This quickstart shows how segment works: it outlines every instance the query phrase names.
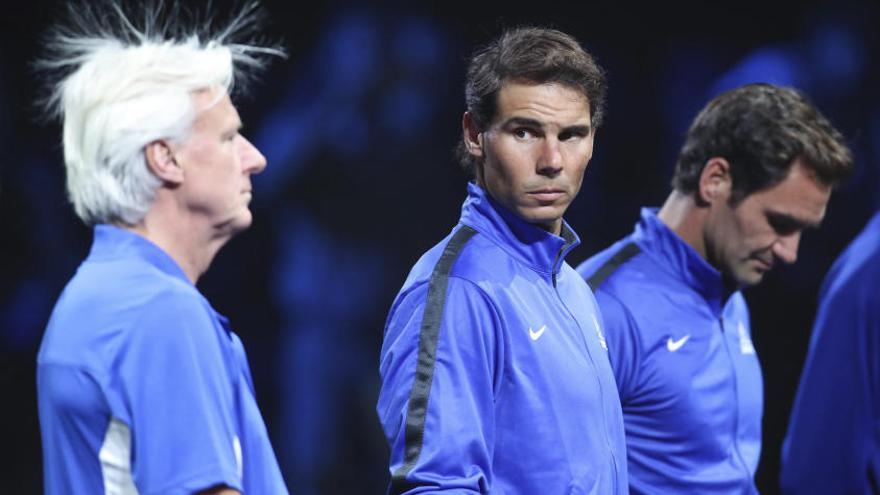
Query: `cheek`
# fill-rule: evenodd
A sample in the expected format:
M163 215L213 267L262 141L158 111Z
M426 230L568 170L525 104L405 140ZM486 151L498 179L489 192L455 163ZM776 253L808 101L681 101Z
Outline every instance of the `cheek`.
M751 217L745 218L739 217L735 225L734 236L730 241L741 251L747 256L766 249L771 246L775 239L775 235L772 229L759 217Z
M587 150L581 149L574 150L566 157L565 172L578 187L582 181L591 158L591 153Z
M574 160L570 168L574 176L581 179L584 175L588 165L589 158L578 157L580 159Z
M510 182L514 182L528 175L528 165L530 154L530 150L528 146L515 146L509 143L505 146L496 146L487 152L486 166L490 169L490 174L500 181Z

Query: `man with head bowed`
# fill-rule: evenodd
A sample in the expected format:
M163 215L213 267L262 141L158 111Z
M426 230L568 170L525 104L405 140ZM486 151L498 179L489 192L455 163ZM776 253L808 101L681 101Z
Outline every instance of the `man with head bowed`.
M802 232L821 223L833 186L850 171L852 158L839 132L796 90L766 84L751 84L728 91L711 100L693 121L679 155L669 197L660 209L644 208L633 233L577 267L594 291L607 326L610 357L621 399L625 424L631 492L641 494L756 493L754 477L760 455L763 390L761 371L751 338L749 314L740 289L758 283L777 263L794 263Z

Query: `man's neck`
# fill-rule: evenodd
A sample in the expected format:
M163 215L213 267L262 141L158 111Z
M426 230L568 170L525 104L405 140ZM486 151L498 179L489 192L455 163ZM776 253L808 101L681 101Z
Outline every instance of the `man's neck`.
M708 212L706 208L699 207L691 195L673 191L667 199L657 215L660 220L695 250L702 258L707 259L706 247L704 233L704 228Z
M197 222L190 216L174 212L155 203L151 209L139 223L133 226L123 226L123 228L141 235L158 246L176 261L191 282L196 284L201 275L206 272L217 252L229 240L228 236L218 237L209 226L205 226L202 222Z

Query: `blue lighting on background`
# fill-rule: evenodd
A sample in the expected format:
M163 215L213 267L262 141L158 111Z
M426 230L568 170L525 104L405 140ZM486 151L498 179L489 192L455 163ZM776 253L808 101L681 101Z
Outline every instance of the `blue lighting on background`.
M749 83L762 82L785 86L803 87L807 79L795 53L786 47L780 47L772 46L758 49L747 56L739 63L720 77L710 90L710 97L730 89Z

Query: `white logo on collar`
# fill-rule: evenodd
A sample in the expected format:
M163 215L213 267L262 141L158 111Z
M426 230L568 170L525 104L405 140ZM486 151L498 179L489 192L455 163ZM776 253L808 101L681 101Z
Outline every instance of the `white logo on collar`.
M544 324L538 331L534 331L530 326L529 331L529 335L531 339L531 340L536 341L543 335L547 328Z
M667 341L666 345L667 349L671 352L675 352L679 350L690 338L690 334L688 334L676 340L675 340L670 336Z
M753 343L744 326L741 320L737 327L738 334L741 354L755 354L755 349Z

